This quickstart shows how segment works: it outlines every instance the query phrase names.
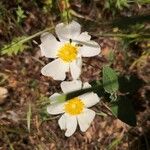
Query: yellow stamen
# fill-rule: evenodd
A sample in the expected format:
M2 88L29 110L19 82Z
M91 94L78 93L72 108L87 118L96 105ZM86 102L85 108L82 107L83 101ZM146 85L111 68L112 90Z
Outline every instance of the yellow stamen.
M69 113L71 115L76 115L80 114L83 110L84 106L84 103L78 98L76 97L70 100L65 104L65 108L64 108L66 113Z
M62 60L66 62L70 62L76 59L78 50L78 49L79 48L74 45L70 43L67 43L63 45L58 51L58 52L57 56L62 59Z

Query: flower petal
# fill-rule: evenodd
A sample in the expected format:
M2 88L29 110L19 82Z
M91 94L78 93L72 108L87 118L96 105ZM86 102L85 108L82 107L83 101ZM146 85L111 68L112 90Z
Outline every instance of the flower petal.
M92 92L88 93L87 93L80 96L78 96L82 101L85 105L86 107L90 107L98 103L100 100L97 94L96 94Z
M64 113L64 104L66 103L57 103L55 104L54 104L47 106L47 112L50 114L54 115Z
M81 131L84 132L88 129L91 123L94 119L95 115L95 112L94 111L89 109L85 109L84 112L77 116L77 118L79 125Z
M78 37L78 41L84 41L87 42L85 41L90 41L91 37L88 33L89 32L82 32Z
M55 31L58 37L61 41L69 41L69 39L78 39L76 38L80 35L81 29L81 28L80 24L75 21L73 21L69 24L67 24L61 23L57 25L56 26Z
M55 93L49 97L51 105L52 104L53 104L57 101L57 97L61 95L62 94L56 93Z
M66 116L66 129L67 129L65 133L65 136L69 137L70 136L76 131L77 125L77 117L76 116L72 116L65 114Z
M80 48L80 54L84 57L90 57L95 56L99 54L101 50L100 45L94 41L90 41L86 43L89 45L84 45L81 47Z
M44 56L48 58L56 58L57 56L57 51L59 48L61 44L56 39L52 34L48 33L44 33L41 37L41 41L42 43L40 44L41 52L42 56Z
M82 59L81 58L77 58L76 60L71 63L70 64L70 69L72 77L74 80L78 79L81 73L82 63Z
M66 128L66 118L65 114L63 114L58 121L59 127L60 125L61 130L65 130Z
M69 71L69 64L67 63L65 63L59 59L57 59L53 61L42 68L41 73L46 76L50 76L55 80L64 80L66 77L66 72Z
M72 81L63 81L60 86L61 86L61 88L64 93L68 93L76 90L80 90L82 86L82 82L79 80L76 80Z
M88 82L85 82L83 85L83 89L88 88L92 87L91 86Z

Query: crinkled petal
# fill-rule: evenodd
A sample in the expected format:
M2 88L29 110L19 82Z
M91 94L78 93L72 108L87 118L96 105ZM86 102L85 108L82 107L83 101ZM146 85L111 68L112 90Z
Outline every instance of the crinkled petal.
M66 128L66 116L67 115L63 114L58 121L59 127L60 125L61 130L65 130Z
M98 103L100 100L97 94L96 94L92 92L88 93L78 96L82 101L85 105L87 107L91 107Z
M94 41L91 41L87 42L87 46L86 44L81 47L80 48L80 54L84 57L91 57L95 56L99 54L101 50L100 45Z
M66 114L65 113L66 117L66 129L65 136L69 137L70 136L76 131L77 125L77 117L75 116L73 116Z
M61 41L69 41L69 39L78 39L76 38L80 35L81 29L81 28L80 24L75 21L73 21L69 24L67 24L61 23L56 25L55 31L58 37Z
M82 82L79 80L76 80L72 81L63 81L60 86L61 86L61 88L64 93L68 93L76 90L80 90L82 86Z
M81 112L81 114L77 116L77 118L79 125L81 131L84 132L89 128L91 123L94 119L95 115L95 112L94 111L89 109L85 109L83 112L82 114Z
M77 40L80 41L86 41L84 42L89 41L90 41L91 37L88 33L89 32L82 32L79 36Z
M57 101L57 97L61 95L62 94L56 93L55 93L49 97L51 104L53 104Z
M43 75L52 77L54 80L64 80L66 77L66 72L69 71L69 64L67 63L65 63L59 59L57 59L53 61L42 68L41 72Z
M54 115L64 113L64 104L66 103L55 103L57 104L52 104L48 106L47 107L47 112L50 114Z
M78 58L74 61L70 63L70 68L71 74L73 79L75 80L79 78L81 74L82 64L82 60L80 57Z
M49 33L44 33L41 37L41 41L42 43L40 44L41 52L42 56L44 56L48 58L56 58L57 56L57 52L61 44L61 43L57 41L55 37L51 34Z

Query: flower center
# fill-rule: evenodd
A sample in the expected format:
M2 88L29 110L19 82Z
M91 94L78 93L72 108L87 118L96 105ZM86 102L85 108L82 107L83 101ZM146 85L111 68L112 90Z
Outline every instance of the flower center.
M64 108L66 113L69 113L71 115L76 115L80 114L83 110L84 106L84 104L79 98L75 97L76 98L71 99L65 104L65 108Z
M78 50L78 47L70 43L67 43L65 44L61 47L60 48L58 51L58 52L57 56L62 59L62 60L66 62L70 62L76 59Z

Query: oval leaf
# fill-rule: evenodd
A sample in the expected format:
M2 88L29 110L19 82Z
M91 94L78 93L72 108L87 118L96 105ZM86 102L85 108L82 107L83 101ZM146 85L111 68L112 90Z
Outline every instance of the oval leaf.
M131 126L136 126L136 117L134 109L132 103L132 101L125 96L120 96L117 101L111 104L111 110L114 115L119 119L127 124Z
M103 80L103 86L106 92L111 94L117 92L119 87L118 81L118 77L115 71L111 68L107 66L104 66L102 71L103 73L102 82Z

